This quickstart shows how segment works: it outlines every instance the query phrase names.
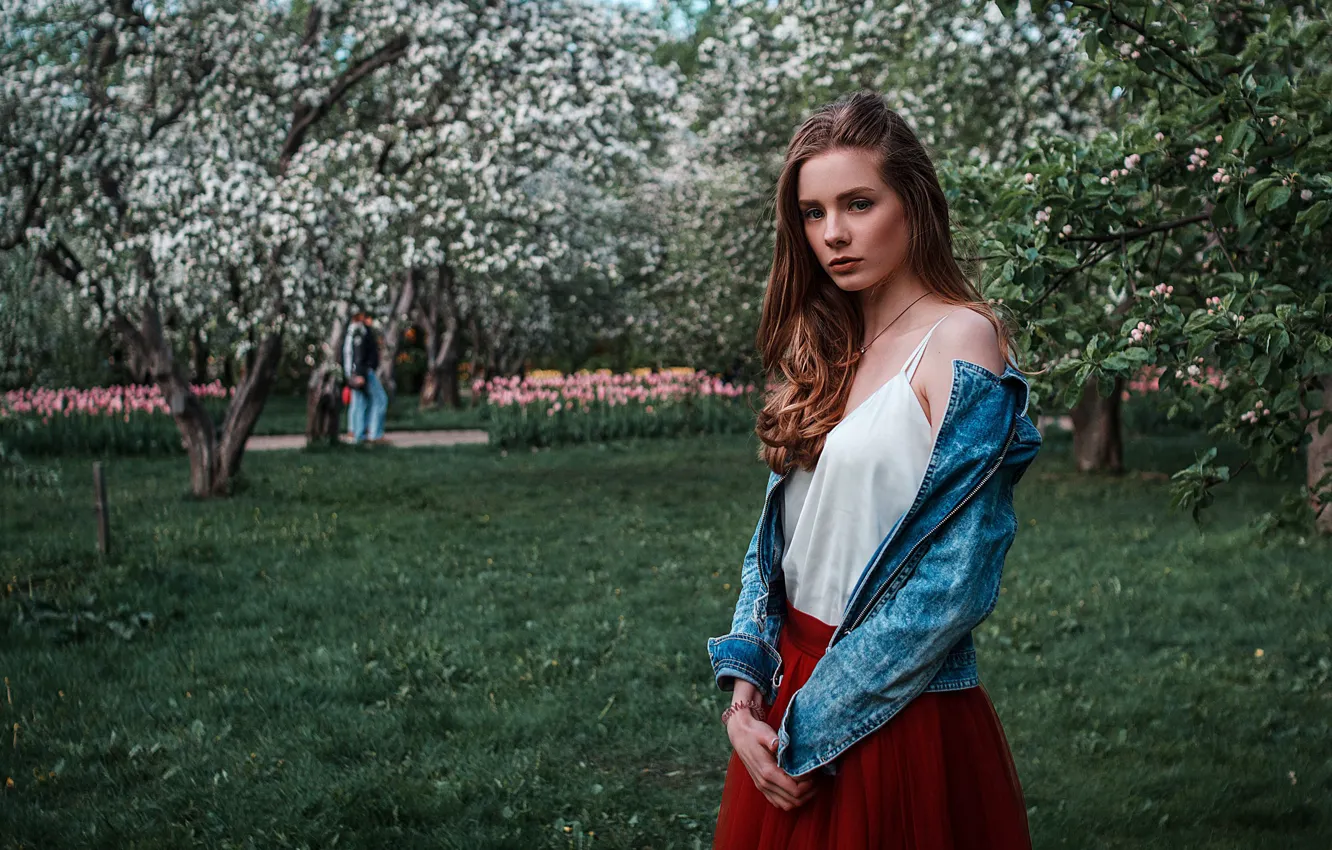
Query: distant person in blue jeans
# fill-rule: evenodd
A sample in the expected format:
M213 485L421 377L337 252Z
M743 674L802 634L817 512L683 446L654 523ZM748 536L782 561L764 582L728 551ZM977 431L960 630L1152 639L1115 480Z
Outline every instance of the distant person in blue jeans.
M343 369L352 392L349 413L349 428L353 441L358 444L364 441L377 444L386 442L383 436L387 405L387 395L376 373L379 362L379 349L378 336L372 326L370 317L363 311L357 309L352 318L352 323L345 335L343 349Z

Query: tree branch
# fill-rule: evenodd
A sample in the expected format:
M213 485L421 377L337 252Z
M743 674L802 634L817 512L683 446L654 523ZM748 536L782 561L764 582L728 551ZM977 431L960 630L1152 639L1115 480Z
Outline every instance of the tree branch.
M1085 236L1071 236L1066 238L1066 242L1106 243L1133 240L1155 233L1210 220L1210 213L1201 213L1185 218L1166 222L1162 222L1133 230L1109 234Z
M410 43L410 37L404 33L396 36L370 56L345 72L334 84L326 96L313 108L303 104L296 109L293 124L280 153L279 168L281 173L285 173L290 160L300 147L310 128L329 113L351 87L380 68L395 62L404 56Z

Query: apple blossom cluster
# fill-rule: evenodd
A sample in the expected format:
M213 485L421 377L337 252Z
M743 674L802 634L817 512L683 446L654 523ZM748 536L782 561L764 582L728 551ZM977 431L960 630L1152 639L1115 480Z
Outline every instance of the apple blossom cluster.
M1262 400L1255 401L1254 407L1239 416L1240 420L1249 424L1254 424L1262 417L1270 416L1271 411Z
M1188 171L1192 172L1206 167L1209 154L1207 149L1200 147L1195 147L1189 156L1189 163L1186 167Z

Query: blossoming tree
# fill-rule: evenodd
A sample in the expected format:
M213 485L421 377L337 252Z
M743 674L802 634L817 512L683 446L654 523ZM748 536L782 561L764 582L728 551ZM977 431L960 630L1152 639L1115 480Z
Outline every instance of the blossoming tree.
M400 237L404 198L386 190L379 159L407 150L405 162L451 176L499 205L519 192L500 193L485 171L524 168L512 159L492 161L508 142L493 115L517 114L559 136L552 149L604 137L596 152L628 159L635 150L620 131L635 111L659 94L660 80L639 71L650 51L626 50L615 10L583 3L463 2L376 4L343 0L276 5L210 0L163 5L64 0L37 4L3 0L0 92L0 251L26 247L94 308L96 323L112 329L143 358L178 424L190 461L192 491L201 496L225 492L268 394L286 335L321 326L338 303L368 292L373 296L403 268ZM213 322L246 343L247 368L223 421L216 424L190 390L185 369L174 356L176 332ZM463 225L440 239L440 251L506 254ZM525 94L533 74L548 80L543 99ZM563 131L581 120L593 129L580 137ZM602 82L595 90L578 83L591 76ZM444 228L421 217L411 226Z
M375 131L376 148L361 155L352 180L362 188L344 214L362 235L350 257L349 275L361 286L361 298L389 316L387 340L392 349L399 325L413 323L424 330L427 366L421 404L457 403L457 365L465 332L502 372L512 370L515 360L545 345L564 316L581 315L583 330L597 325L585 310L574 309L598 280L616 284L619 260L643 253L632 216L625 216L619 190L640 181L660 127L668 120L677 82L672 72L653 63L652 51L662 35L642 13L591 4L515 3L473 33L469 48L429 71L438 80L425 100L396 85L376 86L372 92L385 123ZM322 408L314 399L330 395L336 324L325 352L326 365L312 378L310 411ZM620 305L624 299L584 297L585 305Z
M1130 119L1121 129L1085 142L1053 137L1034 147L1013 171L970 170L956 176L972 206L966 214L986 231L983 253L993 255L988 290L1022 318L1026 347L1051 370L1043 388L1072 404L1091 386L1104 398L1146 366L1162 369L1161 389L1212 421L1211 435L1236 440L1248 453L1237 470L1218 463L1214 448L1176 475L1175 502L1196 510L1211 499L1211 488L1249 466L1271 471L1310 436L1306 489L1322 530L1332 532L1332 512L1327 505L1332 342L1328 309L1330 247L1324 227L1332 210L1332 81L1328 10L1318 1L1295 8L1244 2L1073 2L1061 6Z

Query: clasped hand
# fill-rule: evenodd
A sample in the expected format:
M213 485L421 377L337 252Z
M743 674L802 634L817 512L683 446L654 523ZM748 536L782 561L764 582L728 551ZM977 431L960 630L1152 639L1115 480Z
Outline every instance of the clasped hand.
M733 747L748 771L755 785L773 805L785 811L789 811L807 802L816 790L814 779L790 777L776 762L778 739L771 727L748 712L740 711L727 721L727 734Z

